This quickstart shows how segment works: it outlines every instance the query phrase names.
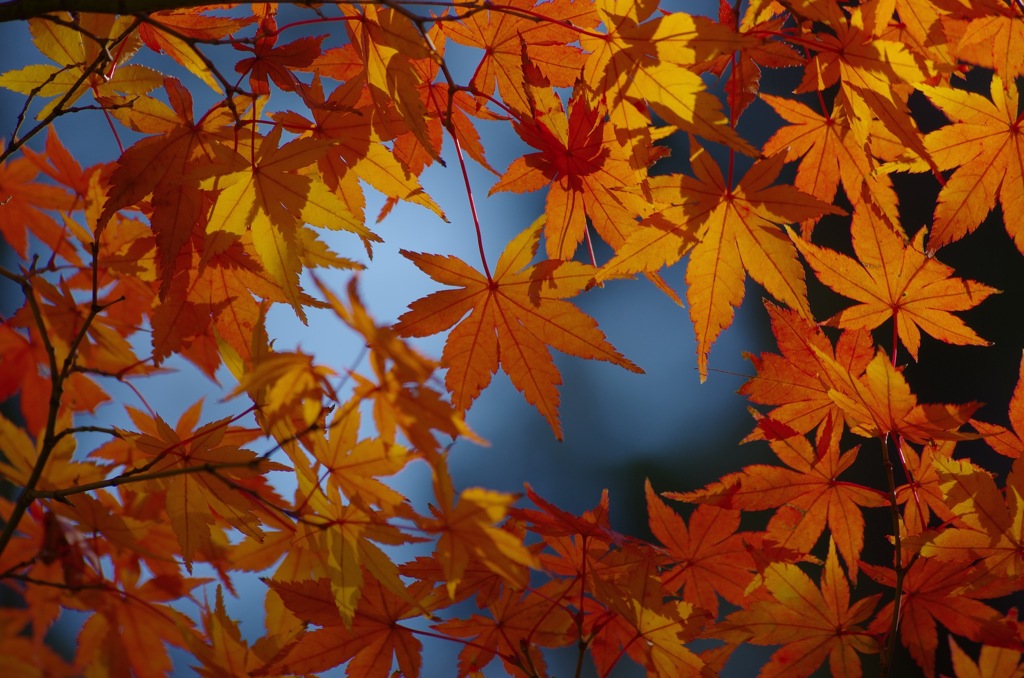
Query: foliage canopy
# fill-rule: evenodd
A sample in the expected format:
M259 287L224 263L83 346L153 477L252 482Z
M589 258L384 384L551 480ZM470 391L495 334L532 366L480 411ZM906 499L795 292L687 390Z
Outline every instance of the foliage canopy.
M573 652L601 676L630 661L654 676L715 676L743 644L775 646L760 676L888 674L900 645L927 676L945 661L957 676L1021 676L1024 635L1008 602L1024 587L1024 371L1005 408L1009 426L975 419L979 402L921 403L901 361L925 366L930 342L989 350L963 315L999 291L942 262L948 244L967 239L997 209L1016 248L1024 254L1024 136L1018 90L1024 73L1024 5L1017 0L722 1L716 17L697 16L651 0L492 0L193 6L191 2L10 0L0 5L0 21L25 21L39 55L36 63L0 74L0 86L24 98L0 150L0 232L17 259L0 277L19 300L0 324L1 476L15 492L0 501L0 582L24 604L3 609L0 656L16 675L157 676L171 671L168 645L187 649L201 675L295 675L344 667L349 676L423 675L423 636L459 643L458 676L476 675L498 661L513 676L546 676L552 651ZM500 368L561 439L559 374L550 350L641 371L573 301L582 292L640 274L682 306L666 270L685 266L685 305L695 332L700 380L708 378L708 356L753 280L765 290L777 351L750 357L755 373L740 390L758 408L748 441L766 441L777 461L744 466L701 489L645 493L653 542L618 534L609 524L607 493L592 510L574 516L526 488L526 498L481 487L455 488L448 467L451 440L479 440L464 418ZM402 250L439 289L409 299L409 310L391 325L376 322L360 298L357 275L382 239L367 213L367 188L385 196L378 223L401 201L447 219L420 176L440 165L465 185L479 258ZM366 354L354 367L328 366L301 350L276 350L265 319L276 303L306 322L308 309L327 309L364 339ZM470 161L495 174L490 192L543 192L544 212L494 256L485 246ZM235 415L212 421L197 401L172 422L148 405L172 356L191 362L235 404ZM101 111L120 150L86 167L58 138L56 123L87 110ZM263 573L267 634L246 640L223 602L252 573ZM938 190L929 227L907 222L893 176L930 176ZM64 609L86 613L73 658L61 658L43 640ZM486 129L507 125L529 149L503 169L489 164ZM387 481L413 463L430 469L432 501L420 508ZM786 97L760 93L763 68L798 72L799 83ZM826 319L808 288L827 287L850 302ZM747 132L748 109L775 121L770 139L756 144ZM687 171L664 171L670 141L690 148ZM447 333L439 360L422 355L411 339ZM332 289L312 272L319 268L354 272L344 290ZM986 447L1008 459L1008 473L984 469ZM865 513L891 516L888 534L872 533ZM192 570L199 563L218 575L214 594ZM453 57L476 65L468 79L453 76ZM112 402L112 386L131 388L135 402ZM398 563L396 547L411 544L423 555ZM886 559L867 558L867 541L888 549ZM131 427L103 423L120 408ZM666 499L697 504L680 513Z

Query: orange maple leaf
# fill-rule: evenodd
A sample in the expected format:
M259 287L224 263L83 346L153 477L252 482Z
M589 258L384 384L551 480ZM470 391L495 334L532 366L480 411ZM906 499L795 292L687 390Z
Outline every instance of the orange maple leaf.
M457 619L434 625L433 629L454 637L471 639L459 653L459 676L476 676L499 655L507 670L513 675L527 666L539 675L547 675L546 664L539 647L562 647L575 640L573 616L559 603L570 583L556 580L548 582L536 590L526 592L504 588L499 598L487 606L492 617L474 614L467 619Z
M287 470L286 466L260 458L253 452L239 447L258 436L257 431L228 425L230 419L214 421L197 428L202 406L201 399L185 411L174 430L159 416L152 418L130 407L127 411L140 432L122 431L120 435L150 459L144 468L151 473L168 472L166 476L148 480L142 487L165 491L167 515L181 546L181 553L189 572L195 552L207 550L212 542L211 527L222 520L254 539L262 538L261 524L267 513L258 500L258 488L246 486L249 480L262 481L264 471ZM191 472L195 467L217 469L217 473ZM277 496L271 492L267 497L273 501Z
M674 225L664 226L652 219L652 227L637 229L618 250L615 257L602 268L598 280L641 271L651 271L676 262L689 250L690 256L686 272L687 295L697 340L698 367L701 381L706 379L710 348L722 330L731 324L734 311L744 297L744 280L747 273L778 299L810 318L803 268L798 261L796 249L786 242L780 224L802 221L839 210L790 186L772 185L782 168L785 160L780 156L757 161L735 187L729 186L717 162L694 140L690 162L696 177L677 175L672 177L677 204L682 207L682 219L669 219Z
M1006 81L1010 81L1024 74L1024 25L1021 21L1021 11L1019 5L1007 4L996 2L979 2L957 8L956 16L943 17L942 28L948 37L951 49L959 59L994 70L996 75Z
M215 40L226 37L254 21L256 17L226 17L205 15L205 8L183 8L171 10L152 12L138 28L140 37L150 49L167 54L218 93L223 91L207 64L190 40Z
M662 573L662 581L667 591L680 591L684 600L707 611L713 619L718 617L719 595L735 605L740 605L746 598L744 589L754 573L754 562L744 543L745 533L735 533L740 525L740 512L707 505L699 505L687 522L658 497L648 480L646 484L649 524L652 532L664 545L673 564Z
M791 47L783 42L771 40L767 37L779 31L787 20L785 16L776 16L769 19L763 17L751 18L750 12L742 23L734 7L724 0L719 2L719 23L726 26L737 26L741 35L753 35L757 40L734 53L723 54L694 68L697 73L708 71L721 77L729 66L731 71L725 84L726 97L731 119L735 124L750 104L760 96L761 65L776 68L802 64L805 59Z
M956 168L939 193L929 247L935 249L959 239L976 229L999 200L1004 215L1014 215L1024 212L1024 172L1019 159L1024 156L1024 135L1021 130L1022 117L1018 112L1018 90L1013 79L1005 82L996 74L991 81L991 101L982 95L957 89L919 86L920 90L954 122L928 134L923 142L940 169ZM1011 216L1003 219L1007 230L1020 251L1024 253L1024 231ZM909 169L921 169L920 163L913 163Z
M601 563L601 569L592 576L595 599L607 609L590 614L586 622L591 628L593 636L591 652L602 676L606 676L624 652L646 668L649 676L661 678L697 678L707 674L705 662L684 644L697 635L708 616L690 603L672 596L663 586L655 562L650 553L635 548L610 551Z
M252 57L240 60L235 65L235 71L243 75L248 73L250 86L256 95L270 95L268 76L281 90L294 91L299 83L292 70L299 70L310 65L321 51L320 45L327 36L303 37L285 45L277 46L278 29L275 18L268 15L262 20L259 31L252 47L241 43L234 43L235 49L252 53Z
M953 270L923 252L924 228L908 243L882 223L873 221L865 209L855 211L851 228L856 260L834 251L816 246L790 232L793 242L814 270L819 280L841 294L861 302L831 317L826 323L844 328L872 330L891 317L896 324L896 332L913 358L917 361L920 345L920 330L941 341L957 345L988 345L985 341L951 312L971 309L997 290L981 283L952 276Z
M397 564L390 559L375 542L396 545L420 540L406 535L386 521L386 517L368 506L343 502L335 483L324 488L309 466L300 466L298 470L299 494L301 500L297 502L308 515L304 518L307 525L319 529L305 532L310 542L308 548L318 574L326 571L329 576L337 610L346 625L351 624L364 591L368 575L394 595L413 603L400 577Z
M352 404L364 399L373 401L374 418L379 436L386 443L394 445L398 428L418 451L425 453L437 451L438 445L434 430L453 438L462 437L484 445L465 423L463 416L428 383L433 377L436 364L408 345L392 327L377 325L358 296L355 277L348 283L348 306L314 277L316 284L340 319L365 338L375 379L370 379L354 372L349 373L357 383L352 401L343 408L347 411Z
M413 21L398 8L369 5L359 8L342 5L342 9L346 14L358 17L358 21L346 22L346 29L363 65L359 78L364 80L383 127L389 128L396 117L389 111L394 111L403 129L389 131L389 138L406 129L411 132L425 149L436 159L439 151L431 142L426 121L426 107L419 93L420 74L412 65L411 60L431 57L431 49Z
M700 501L730 509L755 510L776 509L766 530L765 540L802 553L810 553L827 526L832 539L848 566L851 580L856 580L858 562L864 543L864 523L861 507L879 507L888 505L887 497L878 490L839 478L856 460L859 448L840 453L839 444L841 428L828 422L820 430L815 447L802 435L769 442L773 451L790 469L769 465L748 466L738 473L732 473L696 492L665 495L688 501Z
M878 172L878 164L869 152L866 144L856 139L850 128L849 112L838 100L830 113L819 114L800 102L790 99L764 94L760 97L791 125L780 127L765 144L763 150L766 156L784 152L787 162L801 159L794 182L795 187L826 202L834 202L840 182L847 197L855 208L865 203L875 206L893 224L899 224L898 198L889 175Z
M273 114L274 119L282 123L288 130L307 135L314 139L330 140L332 151L321 156L316 164L322 179L343 201L358 221L364 220L365 197L359 179L363 180L392 200L405 200L424 206L445 220L444 212L425 191L416 177L377 136L375 128L373 108L362 82L355 80L344 83L326 96L318 73L310 85L300 85L297 91L309 109L311 120L291 111Z
M992 475L968 461L937 457L932 460L937 472L943 497L956 519L954 526L947 527L936 534L924 535L916 539L922 555L944 561L969 562L978 559L985 572L995 576L1017 578L1024 572L1024 502L1020 499L1024 493L1024 461L1016 460L1005 482L1005 493L998 488Z
M814 36L815 54L808 60L803 79L795 92L820 91L840 81L840 96L850 114L849 119L852 132L859 143L866 144L869 138L871 122L876 118L908 148L933 165L906 104L906 85L922 83L935 73L933 65L921 56L913 52L907 44L881 38L892 20L892 6L874 3L851 8L848 14L835 0L799 0L792 3L793 8L800 16L827 25L835 34L819 31Z
M202 183L205 189L221 189L208 218L209 251L213 253L249 233L256 253L266 271L282 290L297 316L305 322L305 303L299 281L305 244L302 235L307 229L303 224L307 223L335 230L344 229L357 234L366 245L380 239L349 211L345 203L332 192L318 175L304 175L298 171L316 162L328 150L329 142L308 138L294 139L279 147L283 128L276 126L266 137L259 137L259 143L250 162L237 155L231 161L236 171L220 173Z
M120 16L115 18L97 13L76 13L74 17L68 12L56 12L52 20L46 17L29 19L28 25L35 45L40 52L56 63L31 65L0 75L0 86L31 97L55 97L37 115L37 119L45 120L60 107L66 110L86 92L91 91L97 100L122 94L132 96L142 95L159 86L162 75L155 70L142 65L125 63L134 53L134 49L116 49L113 54L106 48L110 44L131 43L129 35L136 29L132 17Z
M1021 666L1021 651L983 644L976 664L951 636L949 642L951 653L951 658L956 678L984 678L988 676L1017 676L1024 673L1024 666Z
M435 553L445 576L449 598L454 599L458 587L469 564L477 559L515 588L522 590L528 582L529 569L539 567L537 558L522 542L522 538L497 526L506 516L517 496L476 487L468 488L460 493L457 502L445 459L441 458L434 465L434 487L439 506L431 506L434 518L420 520L422 530L439 535Z
M75 666L81 671L86 668L112 674L134 673L141 676L170 673L172 666L166 643L185 648L187 637L194 633L192 620L166 603L190 594L203 580L179 577L176 573L156 576L140 583L138 574L127 568L118 568L118 587L101 587L79 593L79 606L96 612L84 622L78 637Z
M847 368L852 373L861 374L876 352L871 334L864 331L846 331L841 335L833 349L832 343L818 325L795 311L779 307L766 300L765 305L771 320L772 328L780 354L763 352L760 356L747 355L757 372L756 376L745 383L738 392L756 403L776 406L769 414L770 419L786 425L796 433L804 434L821 423L830 414L841 415L841 411L829 395L831 385L822 379L822 372L818 365L817 352L821 351ZM743 442L761 439L766 436L760 425Z
M569 100L567 116L558 95L549 87L528 87L530 111L513 124L522 139L539 151L516 159L489 192L510 191L521 193L546 188L546 254L551 259L570 260L585 237L588 216L602 238L614 248L619 248L633 228L636 219L651 213L649 202L636 191L636 185L644 176L631 168L611 126L605 122L603 108L591 106L579 91Z
M444 63L446 38L439 22L426 35L433 43L434 53L428 57L411 61L413 69L419 76L420 84L418 88L427 110L426 124L428 136L437 148L441 148L445 129L452 135L469 156L490 172L498 174L487 162L483 142L469 115L489 120L503 119L505 115L492 113L487 107L487 100L473 95L461 88L452 88L441 75L440 63ZM414 132L410 131L401 134L396 138L393 147L395 155L414 175L418 175L435 160L428 149L419 142ZM390 206L390 200L382 209L377 221L383 218Z
M416 583L410 588L409 599L425 601L419 605L397 596L370 578L359 604L358 613L350 627L343 624L335 606L331 586L327 580L291 582L277 582L267 579L267 584L282 597L286 606L298 617L324 627L305 635L293 644L285 647L279 655L253 675L304 674L328 670L347 662L346 673L351 678L386 678L391 675L392 664L396 661L403 675L409 678L418 678L422 665L422 645L412 630L399 622L422 615L431 588Z
M474 72L470 85L484 95L491 95L497 89L503 101L514 111L529 114L530 106L523 89L524 81L523 68L524 60L533 65L556 87L569 87L575 82L586 59L580 48L574 45L579 35L570 25L587 29L596 27L597 19L591 3L574 0L552 0L538 4L535 0L503 0L489 3L484 11L473 8L459 8L460 22L444 22L443 31L457 43L482 49L485 54ZM540 16L545 17L544 21L535 20Z
M338 399L329 379L336 373L329 368L314 364L312 356L300 351L276 352L268 348L254 361L254 365L240 377L238 386L224 398L230 399L246 391L258 409L262 425L270 428L281 419L301 420L308 426L319 419L325 410L323 398Z
M656 8L656 3L628 3L608 2L598 4L596 9L607 30L607 35L590 33L579 36L581 45L590 52L583 70L583 80L594 98L605 98L612 124L642 139L649 138L650 113L636 102L645 102L668 123L712 141L727 145L751 156L757 155L757 149L737 134L722 111L721 102L707 90L699 75L690 70L692 66L722 53L757 44L757 40L736 34L732 29L705 17L695 16L680 11L650 19ZM637 158L634 152L635 167L645 166L647 158Z
M482 274L456 257L401 252L434 280L459 288L435 292L410 304L410 310L401 316L394 329L406 336L428 336L456 326L447 338L441 364L449 369L445 379L455 407L464 412L490 381L500 364L518 390L545 416L559 440L563 436L558 416L560 375L550 355L549 346L578 357L609 361L637 373L642 371L616 351L606 340L593 319L563 299L576 295L589 285L596 270L579 262L550 262L536 266L528 266L538 249L543 217L512 240L497 262L493 277Z
M328 484L334 486L350 501L363 508L373 504L388 512L393 511L407 499L386 483L378 480L376 476L391 476L402 470L417 455L403 446L389 443L378 437L359 440L360 416L358 409L338 409L325 430L315 430L303 436L303 443L308 447L327 475Z
M896 492L897 503L904 506L903 520L907 535L912 537L921 533L927 528L930 518L933 513L943 521L950 521L954 516L946 504L942 490L936 460L951 458L955 445L955 441L940 441L923 446L919 455L909 444L905 443L900 447L909 482L897 487Z
M826 378L832 386L828 394L842 410L852 432L865 437L876 438L892 433L918 443L925 443L934 440L963 440L978 437L974 434L957 431L981 405L976 402L961 404L919 404L902 373L891 362L883 350L879 349L862 374L856 376L833 359L820 351L816 352Z
M149 195L153 210L149 222L155 238L161 297L167 296L175 273L192 267L191 257L178 258L180 253L188 252L188 244L196 230L202 235L207 204L197 182L185 178L211 164L221 146L219 134L231 121L229 108L222 105L212 108L196 123L193 114L193 101L190 91L177 80L169 77L163 81L169 105L149 97L138 98L129 109L120 109L113 113L134 130L151 135L140 140L122 154L110 178L106 201L98 222L98 228L106 225L117 211L139 203Z
M105 474L103 469L93 461L73 460L77 444L73 436L65 436L52 445L46 462L36 482L38 488L50 490L85 484L101 480ZM0 448L5 453L0 460L0 478L22 487L26 485L40 460L40 452L43 447L42 431L34 442L27 432L0 414ZM71 429L71 415L65 412L55 423L59 430Z
M992 596L982 587L977 587L978 575L976 571L965 570L964 562L924 558L919 560L909 567L903 580L899 630L900 640L927 675L934 675L936 650L938 646L938 624L951 632L980 643L1019 647L1019 641L1010 625L1001 622L999 612L977 599ZM863 563L863 569L868 576L887 587L894 587L895 575L890 568ZM885 633L890 629L893 605L891 601L879 610L868 630L877 633Z
M263 666L267 657L261 657L259 650L266 649L267 643L251 646L242 636L238 622L230 618L225 610L222 589L217 587L215 607L211 610L208 604L202 612L202 621L207 642L203 642L198 635L187 635L185 639L190 649L201 666L192 667L198 672L210 675L228 675L240 673L247 675Z
M75 200L63 188L34 181L39 172L38 165L29 158L19 158L0 164L0 233L8 245L24 260L28 257L28 233L32 234L56 254L72 263L79 264L81 260L64 230L46 211L69 210L75 207ZM51 133L47 143L48 153L52 142L59 146L56 136Z
M863 598L851 605L849 585L839 563L835 545L831 540L819 590L811 580L797 565L788 563L772 563L762 576L770 599L756 601L748 608L729 615L722 626L721 636L729 640L745 640L758 645L782 645L771 657L761 672L762 676L786 676L790 678L802 678L811 675L827 658L831 675L846 678L860 678L862 670L859 654L878 652L877 640L859 625L868 618L877 603L878 595Z

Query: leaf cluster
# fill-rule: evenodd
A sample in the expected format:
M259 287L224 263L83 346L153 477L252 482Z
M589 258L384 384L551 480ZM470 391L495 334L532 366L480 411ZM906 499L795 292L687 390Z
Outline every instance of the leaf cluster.
M0 276L19 301L0 324L0 476L15 492L0 502L0 582L23 602L0 618L0 659L18 675L167 675L170 645L188 650L200 675L306 675L342 666L351 677L422 676L425 637L459 643L458 676L475 676L497 662L515 676L547 676L552 651L575 653L576 676L589 664L603 677L628 660L655 676L712 676L746 643L774 647L759 676L891 674L899 645L929 677L948 660L957 676L1023 675L1024 634L1007 601L1024 587L1024 367L1008 407L1009 427L974 419L980 403L921 403L900 360L926 365L928 342L983 348L989 344L960 316L999 291L942 263L945 246L968 238L997 206L1016 249L1024 254L1024 154L1019 84L1024 73L1024 5L986 0L756 0L721 4L717 18L660 9L656 0L512 0L138 8L94 2L60 12L13 0L9 16L24 16L41 63L4 72L0 84L24 101L0 150L0 233L17 258ZM641 371L575 303L581 293L641 274L690 313L702 382L714 343L731 324L749 279L764 289L777 351L749 357L755 373L740 390L753 403L754 429L744 441L769 445L774 463L744 466L701 489L645 494L652 541L621 535L610 525L608 495L581 516L564 511L526 487L525 496L453 484L448 453L454 440L480 441L465 418L500 368L561 439L559 373L550 350ZM363 302L357 280L383 238L368 212L367 188L384 196L378 223L400 202L447 220L421 180L426 169L446 171L465 187L479 262L435 252L401 252L441 290L413 295L397 323L378 323ZM266 317L276 303L307 324L314 308L359 337L366 351L350 366L328 366L305 350L275 348ZM489 193L542 193L543 212L489 260L469 161L495 175ZM171 367L185 362L222 388L234 414L215 420L191 396L176 418L149 405ZM102 162L83 167L56 130L89 111L103 117L120 149ZM894 175L930 175L939 189L929 228L904 223ZM256 575L263 581L266 634L246 639L223 601ZM59 657L43 640L64 609L85 613L72 658ZM518 137L527 151L500 173L487 160L487 131L498 125ZM808 296L808 276L851 302L829 318L818 317ZM987 471L965 442L980 440L1013 462L1008 475ZM760 92L764 68L795 72L799 84L783 97ZM412 467L429 479L429 502L413 501L393 481ZM765 143L752 143L746 121L775 111L779 122ZM423 355L413 340L448 332L438 361ZM821 233L836 224L850 236L846 252L822 244ZM670 144L688 146L688 170L667 169ZM323 281L337 270L351 276L342 294ZM474 66L464 81L452 75L456 57ZM661 497L697 505L679 513ZM684 294L670 281L683 268Z

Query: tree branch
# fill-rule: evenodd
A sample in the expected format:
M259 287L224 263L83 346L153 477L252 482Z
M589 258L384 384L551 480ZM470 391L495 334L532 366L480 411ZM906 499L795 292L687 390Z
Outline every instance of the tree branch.
M182 8L197 7L211 4L209 0L10 0L0 4L0 22L22 21L43 16L47 14L64 11L69 12L88 12L104 14L116 14L127 15ZM308 4L295 2L289 4Z

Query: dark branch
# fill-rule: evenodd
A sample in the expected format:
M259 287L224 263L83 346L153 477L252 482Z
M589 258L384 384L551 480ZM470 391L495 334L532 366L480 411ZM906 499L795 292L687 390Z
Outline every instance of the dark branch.
M104 14L119 14L123 15L144 14L157 11L200 6L211 4L209 0L11 0L0 4L0 22L21 21L41 17L47 14L64 11L69 12L88 12Z

